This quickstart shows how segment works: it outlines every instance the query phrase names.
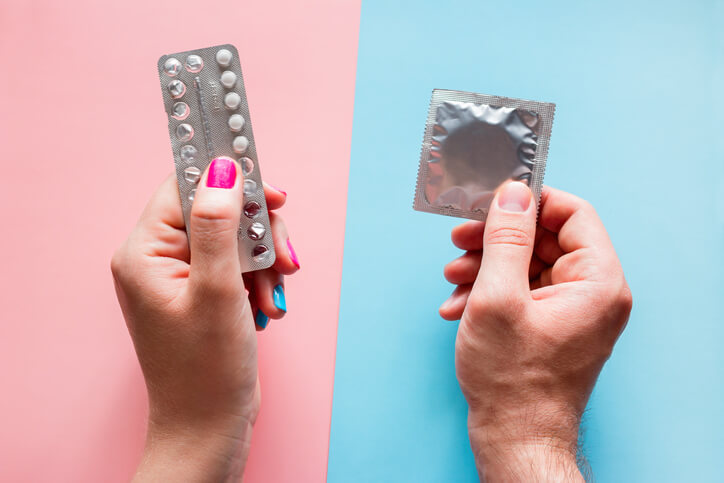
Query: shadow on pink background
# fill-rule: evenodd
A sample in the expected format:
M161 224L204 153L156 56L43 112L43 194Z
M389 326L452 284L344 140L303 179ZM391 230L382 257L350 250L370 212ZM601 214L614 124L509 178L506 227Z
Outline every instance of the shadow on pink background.
M0 427L0 481L128 481L142 450L146 411L145 388L113 290L109 267L110 255L130 231L150 195L173 167L156 68L157 58L164 53L229 42L239 47L264 179L289 192L288 205L282 210L303 269L286 283L289 314L259 336L263 406L256 428L246 482L319 482L325 479L331 404L359 16L359 0L205 2L17 2L0 5L0 145L3 174L0 249Z

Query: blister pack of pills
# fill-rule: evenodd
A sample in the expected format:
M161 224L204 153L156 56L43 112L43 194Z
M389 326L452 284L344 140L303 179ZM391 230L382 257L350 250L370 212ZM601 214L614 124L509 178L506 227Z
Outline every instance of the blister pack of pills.
M421 152L414 205L414 210L485 221L492 200L500 187L511 180L521 181L528 184L539 203L555 109L555 104L451 90L435 89L432 94Z
M238 53L234 46L227 44L161 56L157 63L168 124L184 218L188 231L190 213L197 185L203 172L215 157L225 156L238 160L244 176L243 193L243 209L239 229L239 253L242 273L270 267L276 260L269 219Z

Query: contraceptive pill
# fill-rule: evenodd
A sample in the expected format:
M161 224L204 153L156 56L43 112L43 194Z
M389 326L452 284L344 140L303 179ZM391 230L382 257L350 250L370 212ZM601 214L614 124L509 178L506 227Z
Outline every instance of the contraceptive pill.
M231 131L235 132L239 132L243 129L245 122L244 117L239 114L234 114L229 117L228 121L228 125Z
M267 268L275 262L275 251L254 138L238 52L234 46L228 44L166 55L159 59L158 68L172 149L175 162L180 198L187 229L191 210L202 175L213 159L221 156L230 157L238 162L244 179L242 186L243 208L238 227L238 248L242 273Z
M224 71L220 77L220 82L225 88L230 89L235 85L236 81L236 75L231 71Z
M229 50L225 49L219 49L216 54L215 57L218 64L223 67L227 67L230 65L233 55Z
M233 141L232 144L234 151L239 154L243 154L247 151L249 144L249 139L244 136L236 136Z
M241 98L239 94L235 92L229 92L224 97L224 103L227 108L231 110L237 110L241 103Z

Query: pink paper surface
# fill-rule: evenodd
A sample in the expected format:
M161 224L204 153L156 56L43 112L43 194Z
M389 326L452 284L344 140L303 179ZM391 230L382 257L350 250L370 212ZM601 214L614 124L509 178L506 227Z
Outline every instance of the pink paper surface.
M317 482L325 480L345 214L360 1L226 1L24 2L17 0L0 5L0 155L3 183L0 192L0 388L0 481L126 481L132 475L142 449L146 414L145 386L115 296L109 268L110 255L130 231L150 195L173 167L155 63L160 54L229 42L239 47L263 175L266 181L289 192L288 205L282 210L303 269L286 283L289 314L259 335L263 406L255 431L246 482Z

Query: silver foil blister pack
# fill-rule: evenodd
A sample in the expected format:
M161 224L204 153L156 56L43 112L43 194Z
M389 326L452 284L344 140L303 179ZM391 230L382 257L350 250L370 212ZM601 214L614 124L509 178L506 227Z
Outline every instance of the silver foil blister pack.
M276 260L269 219L238 52L233 45L227 44L160 56L158 67L165 110L168 116L168 126L184 217L188 231L190 212L197 186L202 174L213 159L224 156L237 160L244 176L243 195L243 208L238 232L239 242L239 256L243 273L270 267Z
M540 198L555 108L555 104L458 91L435 89L432 94L422 146L414 204L414 210L485 221L492 200L500 187L511 180L528 183L538 203Z

